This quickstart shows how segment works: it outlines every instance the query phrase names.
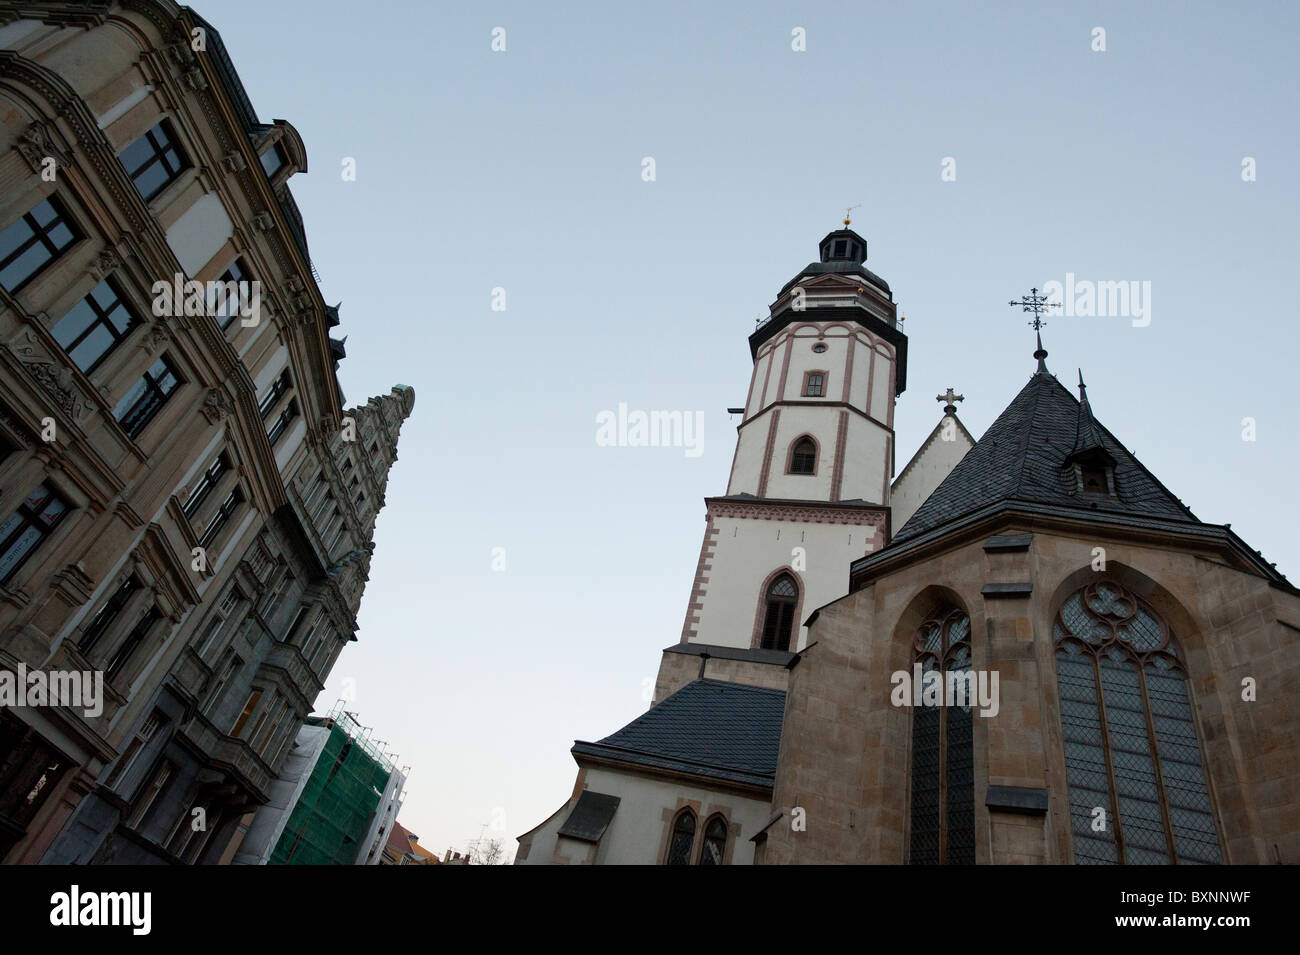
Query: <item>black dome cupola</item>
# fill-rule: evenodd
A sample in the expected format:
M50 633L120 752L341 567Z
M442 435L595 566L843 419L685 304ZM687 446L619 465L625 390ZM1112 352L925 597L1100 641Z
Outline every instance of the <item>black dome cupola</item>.
M840 262L860 264L867 259L867 241L849 228L832 231L819 243L820 259L821 263Z

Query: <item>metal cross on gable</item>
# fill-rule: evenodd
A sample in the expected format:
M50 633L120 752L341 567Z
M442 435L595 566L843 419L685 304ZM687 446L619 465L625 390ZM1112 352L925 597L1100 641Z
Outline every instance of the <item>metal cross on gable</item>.
M1031 293L1018 300L1010 300L1009 305L1014 306L1022 306L1022 312L1033 312L1034 318L1028 324L1037 331L1047 323L1040 317L1042 313L1054 308L1060 307L1059 303L1047 303L1047 296L1038 294L1037 288L1031 288Z
M937 401L945 402L945 407L944 409L946 414L955 414L956 410L955 401L964 401L964 396L956 394L952 388L948 386L946 394L942 395L936 396Z

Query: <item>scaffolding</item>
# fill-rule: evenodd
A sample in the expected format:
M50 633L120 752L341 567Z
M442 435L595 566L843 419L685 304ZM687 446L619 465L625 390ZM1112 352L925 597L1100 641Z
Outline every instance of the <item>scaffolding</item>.
M323 720L312 719L311 723L328 729L329 736L269 860L269 864L312 865L350 865L356 861L394 769L392 760L371 737L371 729L363 726L339 704Z

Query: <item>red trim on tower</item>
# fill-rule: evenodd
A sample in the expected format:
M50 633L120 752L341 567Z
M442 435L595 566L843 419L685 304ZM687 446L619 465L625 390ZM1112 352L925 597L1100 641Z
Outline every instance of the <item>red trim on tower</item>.
M848 403L851 398L851 388L854 360L854 354L856 350L857 342L855 336L850 334L846 339L846 345L848 352L845 363L844 378L842 393L842 401Z
M760 498L765 496L771 464L780 412L779 407L771 412L769 428L761 471L756 496Z
M840 411L836 441L830 497L830 501L838 501L841 496L844 459L845 454L848 420L848 411Z
M794 329L787 330L785 352L781 374L781 378L779 395L781 399L785 399L788 388L788 372L793 345L795 338Z
M705 594L719 533L719 529L714 524L713 515L706 510L706 529L682 632L680 642L687 643L696 635Z

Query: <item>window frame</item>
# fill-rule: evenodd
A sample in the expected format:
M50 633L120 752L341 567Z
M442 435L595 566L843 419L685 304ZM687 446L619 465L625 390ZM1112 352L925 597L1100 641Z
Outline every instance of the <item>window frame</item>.
M48 480L41 480L33 491L26 495L0 525L0 534L8 523L18 517L18 523L0 539L0 560L7 558L12 549L18 546L29 531L35 530L38 535L6 571L0 574L0 584L8 584L26 563L55 532L58 528L74 510L73 504ZM41 516L51 503L57 501L63 506L51 520L42 520ZM28 504L34 496L43 489L46 493L36 508Z
M818 468L820 461L820 445L816 438L810 433L804 433L796 438L790 443L787 458L786 474L796 476L817 476ZM810 470L795 470L796 462L796 456L803 454L799 450L800 445L805 442L812 443L812 458Z
M174 394L186 383L169 355L162 353L122 397L114 409L114 419L132 441L138 439ZM126 400L141 383L145 387L125 412L120 411ZM163 391L159 384L169 374L175 383L169 390ZM156 380L153 376L155 368L161 363L163 370Z
M49 333L69 361L85 375L89 377L143 324L143 320L124 292L120 283L115 276L108 275L61 316L49 329ZM94 336L102 329L107 331L112 342L84 367L73 353ZM93 314L92 320L66 344L60 339L59 328L83 305ZM107 288L114 302L106 309L94 296L102 288ZM110 316L119 309L126 315L127 321L122 329L117 328Z
M829 371L824 369L812 369L804 372L801 390L801 397L822 398L829 397ZM818 391L814 394L812 390L814 377L818 379L817 385Z
M16 295L85 236L67 211L67 206L54 192L41 198L37 203L0 231L0 237L20 223L25 224L29 231L28 237L17 245L14 250L0 259L0 273L17 262L36 245L41 245L49 256L12 287L0 284L11 295ZM43 204L49 204L55 216L49 226L42 226L34 215ZM68 241L58 248L50 235L59 225L63 225L71 235Z
M186 170L193 167L187 152L176 133L176 128L170 117L165 116L120 151L118 158L137 191L145 203L150 203L181 177ZM141 187L140 178L156 164L162 164L167 174L164 180L146 194ZM149 155L133 169L127 167L123 156L143 141L148 143ZM172 169L167 159L167 153L170 148L175 154L176 168ZM160 131L165 143L160 145L155 133Z

